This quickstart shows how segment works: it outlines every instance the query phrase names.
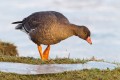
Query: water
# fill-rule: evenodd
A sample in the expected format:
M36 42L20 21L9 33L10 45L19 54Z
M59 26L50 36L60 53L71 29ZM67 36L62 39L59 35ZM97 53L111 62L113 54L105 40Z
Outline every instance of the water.
M1 10L0 17L0 38L1 40L11 42L18 46L18 48L20 56L26 56L39 57L39 53L38 53L36 45L30 41L28 37L25 33L18 31L14 30L15 25L10 24L14 21L21 20L29 15L34 12L39 11L53 10L58 11L62 13L69 19L71 23L88 26L92 33L92 38L93 44L92 46L90 45L86 42L76 37L72 37L65 40L57 44L52 46L50 54L50 58L55 58L56 56L61 57L68 57L69 52L70 54L70 58L89 58L93 56L100 59L105 59L103 60L114 62L112 61L119 62L120 62L120 34L119 36L120 28L119 20L120 18L120 0L89 0L91 1L85 0L46 0L38 0L30 0L32 1L27 0L23 1L17 0L7 1L9 0L2 0L0 4L0 12Z
M59 73L67 71L80 70L85 69L89 69L98 68L96 69L104 70L109 68L111 70L116 68L117 66L117 65L109 63L103 62L99 62L91 61L89 62L88 62L84 64L50 64L38 65L26 64L20 63L4 62L0 62L0 71L5 72L15 73L20 74L28 74L26 75L33 74L46 74Z

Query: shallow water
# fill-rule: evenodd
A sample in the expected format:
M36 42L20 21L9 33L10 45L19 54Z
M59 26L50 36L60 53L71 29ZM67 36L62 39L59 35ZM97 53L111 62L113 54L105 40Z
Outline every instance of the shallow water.
M45 74L60 73L66 71L80 70L85 69L89 69L96 68L102 70L104 70L108 68L112 70L113 69L117 67L117 65L109 63L103 62L99 62L92 61L88 62L84 64L51 64L37 65L27 64L19 63L5 62L0 62L0 71L5 72L15 73L20 74Z
M61 42L51 47L50 58L55 58L56 56L61 57L68 57L69 52L70 54L70 58L81 58L81 59L85 58L89 58L93 56L100 59L105 59L103 60L114 62L112 61L120 62L120 0L43 0L30 0L32 1L24 0L25 1L19 0L1 0L0 7L0 40L4 40L10 42L11 42L18 46L19 56L24 56L39 57L39 53L38 53L36 45L29 40L28 36L24 33L20 31L18 31L14 29L16 25L14 25L10 24L14 21L18 21L21 20L29 15L34 12L50 10L58 11L64 14L69 20L72 23L80 25L84 25L88 27L91 30L92 36L93 45L90 45L86 42L76 37L72 37Z

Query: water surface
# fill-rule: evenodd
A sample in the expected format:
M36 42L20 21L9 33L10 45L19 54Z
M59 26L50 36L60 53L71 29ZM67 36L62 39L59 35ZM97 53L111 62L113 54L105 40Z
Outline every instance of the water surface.
M109 68L111 70L116 68L117 66L117 65L109 63L103 62L99 62L91 61L89 62L88 62L84 64L50 64L38 65L26 64L20 63L4 62L0 62L0 71L5 72L15 73L20 74L28 74L26 75L31 74L45 74L60 73L66 71L82 70L83 69L91 69L98 68L96 69L104 70Z

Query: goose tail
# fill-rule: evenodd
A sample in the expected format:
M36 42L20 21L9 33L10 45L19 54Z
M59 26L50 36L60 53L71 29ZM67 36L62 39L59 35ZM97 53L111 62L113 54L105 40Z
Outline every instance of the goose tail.
M22 21L15 21L17 22L12 22L12 24L18 24L24 22Z

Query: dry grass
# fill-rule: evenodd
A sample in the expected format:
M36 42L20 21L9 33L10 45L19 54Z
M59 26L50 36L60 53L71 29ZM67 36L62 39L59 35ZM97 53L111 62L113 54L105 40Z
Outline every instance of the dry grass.
M18 53L15 45L11 43L0 41L0 55L5 55L14 56L18 56Z

